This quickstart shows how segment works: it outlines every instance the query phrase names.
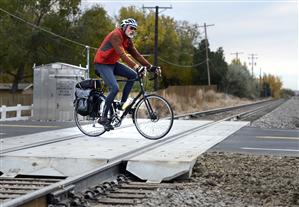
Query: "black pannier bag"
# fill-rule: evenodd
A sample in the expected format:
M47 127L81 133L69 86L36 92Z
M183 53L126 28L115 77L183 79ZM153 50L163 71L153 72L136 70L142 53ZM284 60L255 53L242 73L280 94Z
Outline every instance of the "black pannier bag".
M89 80L84 80L76 84L76 88L83 89L83 90L90 89L96 89L101 87L101 83L100 80L99 80L87 79Z
M76 112L79 114L83 116L85 116L89 115L90 111L92 107L92 102L90 102L89 97L92 90L92 89L83 90L78 88L76 88L75 93L76 98L74 102Z
M80 82L76 84L75 93L75 97L74 103L75 109L77 113L83 116L85 116L89 115L94 117L98 115L97 113L98 111L98 101L101 100L98 96L99 96L99 92L98 94L95 89L100 88L101 86L100 82L101 81L97 80L88 79Z
M99 112L100 108L99 108L101 103L104 98L102 97L104 97L102 93L99 93L94 90L93 89L90 93L88 100L89 103L93 103L90 105L89 114L92 117L96 117L100 116Z

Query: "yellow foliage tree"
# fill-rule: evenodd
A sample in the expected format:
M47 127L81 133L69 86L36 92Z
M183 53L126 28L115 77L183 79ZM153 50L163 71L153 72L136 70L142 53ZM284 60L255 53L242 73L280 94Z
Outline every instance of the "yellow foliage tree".
M281 79L279 77L269 74L264 74L263 78L262 76L262 82L264 86L265 84L269 85L271 92L271 96L274 98L279 98L281 93L283 81L282 83Z

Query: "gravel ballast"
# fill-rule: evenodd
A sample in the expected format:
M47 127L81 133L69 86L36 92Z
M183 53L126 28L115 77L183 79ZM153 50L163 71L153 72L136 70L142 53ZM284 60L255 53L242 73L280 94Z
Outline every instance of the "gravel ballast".
M145 200L141 206L234 206L299 206L299 180L298 176L299 162L299 157L256 156L233 153L219 153L214 152L203 154L198 160L193 170L193 174L190 180L182 185L180 183L176 189L161 189L149 195L150 199Z
M209 206L214 207L231 206L235 207L250 206L299 206L299 156L294 157L288 156L260 155L234 153L212 152L201 154L194 167L191 179L177 184L177 188L167 189L160 189L156 192L151 193L148 199L145 199L142 204L136 206ZM299 129L299 98L297 97L288 100L270 113L252 123L252 127L268 128L291 129Z
M251 126L255 127L264 128L270 128L291 129L299 129L299 97L292 97L294 98L288 100L279 107L274 110L270 113L269 113L257 120L252 123Z

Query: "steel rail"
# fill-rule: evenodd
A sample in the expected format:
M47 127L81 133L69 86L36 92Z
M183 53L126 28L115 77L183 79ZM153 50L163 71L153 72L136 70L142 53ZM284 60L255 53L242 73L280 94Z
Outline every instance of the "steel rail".
M277 100L279 101L277 105L277 101L273 101L271 102L254 109L243 112L238 113L238 114L233 115L231 116L237 119L235 120L244 120L242 119L257 113L265 109L265 108L269 108L269 107L278 105L279 104L280 106L281 102L281 101Z
M266 100L260 101L248 104L243 104L235 106L227 107L218 108L204 111L192 112L184 114L178 115L177 115L173 118L177 119L185 117L192 116L190 117L201 115L215 114L217 113L224 112L241 108L251 106L253 106L273 101L272 99L268 99Z
M254 110L250 111L247 113L240 115L239 120L245 120L247 118L252 116L257 113L262 111L263 109L268 107L269 106L275 108L279 106L285 102L285 100L278 100L273 102L272 102L264 107L260 107Z

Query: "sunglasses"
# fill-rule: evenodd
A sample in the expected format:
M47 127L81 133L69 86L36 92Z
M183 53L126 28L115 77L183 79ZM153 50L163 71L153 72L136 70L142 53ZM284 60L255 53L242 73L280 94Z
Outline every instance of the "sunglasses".
M137 28L130 26L130 28L129 26L130 30L132 30L136 31L137 29Z

